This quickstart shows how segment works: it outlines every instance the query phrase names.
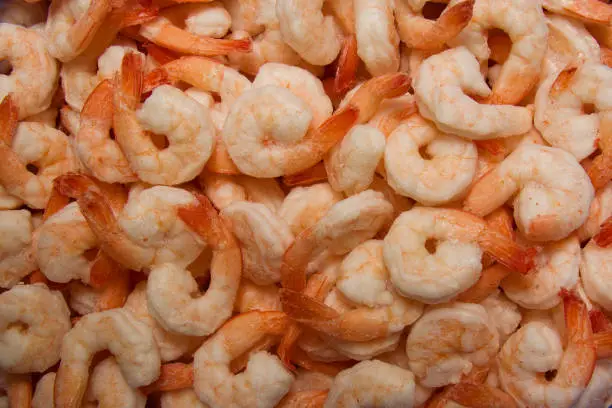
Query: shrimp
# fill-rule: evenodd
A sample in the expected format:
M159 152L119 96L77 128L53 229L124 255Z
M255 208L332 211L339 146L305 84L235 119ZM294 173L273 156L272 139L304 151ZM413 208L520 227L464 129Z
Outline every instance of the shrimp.
M422 50L439 50L443 48L446 43L456 37L470 22L472 17L475 0L471 0L463 1L445 9L438 19L434 21L425 18L422 14L426 1L418 0L410 0L408 1L401 1L396 3L396 18L400 37L407 47Z
M532 127L532 114L528 108L515 106L484 105L472 100L465 92L484 97L493 95L480 73L478 61L465 47L458 47L434 55L426 59L420 66L414 80L415 97L418 105L420 114L427 119L432 120L441 131L474 140L482 140L524 134Z
M337 57L341 47L341 29L331 16L324 16L322 12L323 0L308 1L300 0L276 0L276 14L283 40L301 56L307 62L314 65L328 65Z
M162 393L160 400L161 404L161 408L207 408L207 406L202 402L199 399L193 388L186 388L180 390L170 391Z
M194 376L193 364L175 363L169 363L161 366L160 375L153 383L139 389L146 395L160 391L170 391L192 387Z
M319 408L323 407L328 394L328 390L307 390L309 391L292 392L288 393L280 402L277 406L277 408Z
M581 21L604 24L609 24L612 17L612 6L601 1L593 0L543 0L542 5L546 10L579 19Z
M484 220L459 210L416 207L398 216L384 239L384 259L390 274L391 281L401 295L430 304L446 302L472 286L478 279L482 270L481 256L485 251L494 257L499 262L520 273L526 273L531 269L533 254L499 232L489 227Z
M2 399L4 399L4 407L9 408L29 408L31 403L32 395L32 379L30 374L6 374L2 373L0 376L0 382L1 380L8 396L5 397L0 397L0 405L2 405Z
M281 311L282 309L279 294L279 288L273 284L263 286L255 284L246 279L243 279L240 284L234 306L234 312L245 313L252 311Z
M280 272L283 255L293 241L294 237L288 225L279 217L262 204L245 202L234 202L223 209L222 216L231 223L231 229L240 243L243 262L243 276L260 285L266 285L278 282L281 277Z
M460 196L471 184L476 172L478 152L474 143L456 136L439 132L435 126L418 115L412 115L390 134L385 150L385 169L389 185L398 193L409 197L425 205L437 205L452 201Z
M53 393L54 385L56 374L55 372L49 372L40 378L37 383L31 403L32 408L53 408L53 402L54 398Z
M53 96L57 86L58 74L58 68L57 64L47 51L43 37L36 31L8 23L0 23L0 59L7 59L12 68L9 75L0 75L0 98L4 98L7 94L11 94L18 112L18 118L22 119L46 110L51 104Z
M355 31L357 42L357 53L373 77L398 71L400 58L399 47L399 37L394 23L393 4L388 0L358 0L354 2L355 24Z
M71 327L69 310L61 293L49 290L44 284L18 285L0 295L0 302L2 313L0 317L1 325L0 340L0 368L10 373L42 372L59 361L62 339Z
M36 269L37 267L32 248L32 236L33 230L32 217L30 212L26 210L9 210L7 211L0 211L0 287L5 288L10 288L17 284L20 280Z
M178 89L167 85L163 85L155 89L150 97L138 109L142 84L141 60L131 53L124 57L120 76L116 78L114 101L115 111L113 123L117 139L131 167L141 180L153 184L176 185L193 179L202 171L213 151L215 139L215 130L209 115L204 107ZM162 150L158 149L146 132L167 135L169 146Z
M221 38L225 37L229 30L232 23L231 17L229 13L221 3L217 1L202 3L189 3L178 5L164 9L160 14L170 20L175 26L183 28L188 32L203 37Z
M151 330L147 325L140 321L130 312L124 309L114 309L102 312L93 313L83 316L65 336L62 343L60 365L56 375L54 394L54 406L59 407L80 407L85 394L89 375L89 366L96 352L108 349L116 358L122 374L128 386L133 388L149 384L159 376L160 370L160 356Z
M84 400L85 406L112 407L121 407L144 408L146 403L146 398L140 391L129 386L124 378L119 365L114 357L108 357L96 365L91 374Z
M384 408L403 407L410 408L414 407L415 382L414 375L409 371L378 360L364 361L338 374L335 379L324 406L325 408L338 407L348 407L355 408L373 406Z
M479 216L487 215L500 206L514 195L514 217L519 230L528 240L535 241L560 240L582 225L588 216L589 207L594 196L593 188L586 173L573 156L561 149L532 144L521 145L499 165L475 183L464 202L464 209ZM565 174L560 179L557 174Z
M575 408L595 408L603 406L609 406L612 395L612 389L610 385L612 382L612 363L610 360L600 359L596 363L591 379L587 386L578 400L574 405Z
M505 296L497 287L494 292L479 304L484 307L498 331L500 342L501 345L506 341L511 334L515 332L522 320L522 315L517 304L514 303Z
M589 177L595 189L599 189L605 186L608 182L612 180L612 130L609 129L612 125L612 113L606 112L601 118L600 125L601 133L600 131L599 145L601 153L594 158L588 172Z
M499 377L503 389L513 397L521 406L572 407L589 383L594 369L596 357L593 337L586 306L572 294L564 294L563 298L567 344L564 351L559 334L550 326L536 321L525 324L507 340L498 355ZM556 374L551 381L545 373L554 369Z
M76 134L76 148L80 159L91 173L99 180L110 183L125 183L137 181L137 176L131 168L126 157L115 140L111 139L110 135L113 119L113 108L112 104L113 90L112 83L108 80L103 80L91 93L85 103L80 116L79 130Z
M46 7L44 3L40 2L33 4L24 0L10 0L3 2L0 6L0 23L8 23L27 27L31 27L44 21L46 17Z
M578 281L580 261L580 245L578 240L574 235L563 240L546 245L543 250L534 257L534 268L531 274L523 276L512 274L505 278L501 283L504 293L514 302L525 308L534 309L549 309L558 305L562 300L559 294L560 289L572 289Z
M328 211L333 205L342 200L342 195L338 193L327 183L321 183L306 187L294 187L285 198L281 206L278 210L279 217L285 221L290 228L293 234L296 235L316 224Z
M289 318L283 312L259 312L255 311L239 315L226 323L198 349L194 356L194 389L201 401L213 408L222 407L262 407L275 406L290 389L293 378L277 357L262 351L251 354L246 370L242 373L233 376L230 370L230 361L248 351L267 336L280 336L289 325Z
M449 303L451 304L429 310L413 325L406 342L406 352L408 356L410 368L417 378L420 384L429 387L436 387L459 382L462 375L470 372L473 367L482 367L488 365L495 356L499 348L499 334L489 315L481 305L466 303Z
M582 258L580 266L580 275L583 286L586 293L590 299L608 311L612 310L612 299L608 290L607 292L608 281L608 277L612 271L612 265L611 250L608 248L603 248L597 245L595 241L591 241L582 249Z
M577 68L569 68L551 75L542 83L536 95L536 105L535 125L546 141L555 147L561 148L573 154L579 161L587 157L596 150L600 129L600 124L603 115L608 114L608 110L612 100L608 95L612 86L612 69L598 62L586 61ZM585 113L584 108L585 104L592 104L595 110L593 113ZM602 126L601 132L605 131Z

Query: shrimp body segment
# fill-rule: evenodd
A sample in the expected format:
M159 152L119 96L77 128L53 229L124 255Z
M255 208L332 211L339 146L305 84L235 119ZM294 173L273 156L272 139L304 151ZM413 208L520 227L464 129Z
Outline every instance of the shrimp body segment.
M32 237L33 229L31 213L26 210L9 210L5 211L0 211L0 287L5 288L9 288L15 285L25 276L36 269L36 262L32 248Z
M609 248L603 248L599 246L592 240L582 249L582 260L580 266L580 275L584 289L589 298L607 311L612 311L612 297L608 288L609 282L612 275L612 250Z

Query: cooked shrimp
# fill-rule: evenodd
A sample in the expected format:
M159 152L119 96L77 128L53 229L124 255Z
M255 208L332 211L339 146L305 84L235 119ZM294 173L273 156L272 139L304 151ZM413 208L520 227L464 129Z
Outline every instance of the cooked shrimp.
M204 343L194 355L194 388L200 400L214 408L221 407L260 407L275 406L288 391L294 378L283 366L278 358L263 351L252 354L245 371L234 376L229 369L232 360L248 351L266 336L280 336L290 323L288 318L283 312L251 312L241 314L229 321Z
M480 72L478 61L465 47L457 47L429 57L421 64L414 80L415 95L421 115L427 119L432 120L441 131L474 140L480 140L511 136L525 133L532 127L532 114L528 108L516 106L481 105L469 97L465 92L486 98L492 94Z
M163 9L160 14L171 21L177 27L184 28L187 32L204 37L221 38L225 37L229 30L232 23L230 14L220 2L215 1L211 2L206 2L186 3Z
M289 392L280 402L277 406L277 408L319 408L323 407L328 395L328 390L306 390L308 391L293 392Z
M314 65L326 65L332 62L337 56L341 47L340 28L331 16L324 16L322 12L323 0L308 1L298 0L276 0L276 14L284 41L288 44L307 62Z
M24 205L23 201L16 197L8 193L4 187L0 183L0 210L12 210L17 209Z
M56 374L55 372L49 372L39 379L37 383L31 403L32 408L53 408L53 402L54 398L53 393L54 385Z
M193 386L194 374L193 364L175 363L169 363L161 366L160 375L155 381L148 385L140 388L141 391L146 395L156 392L163 391L169 391L187 388Z
M242 279L239 288L234 306L234 311L240 313L246 313L252 311L281 311L282 309L279 293L279 288L273 284L263 286L255 284L247 279Z
M6 389L7 395L6 399L7 403L6 407L11 408L15 407L20 408L28 408L31 406L32 392L32 379L30 374L6 374L1 377L6 377L1 379Z
M498 331L501 345L505 342L511 334L515 332L522 320L522 315L517 304L514 303L505 296L497 287L494 292L479 304L484 307Z
M193 388L187 388L179 390L171 391L162 393L160 398L161 408L207 408L207 406L202 402L199 399Z
M141 61L133 54L129 54L124 57L121 73L116 82L114 99L115 107L113 122L117 139L131 167L141 180L153 184L175 185L191 180L201 172L212 153L215 140L215 130L209 115L204 107L178 89L167 85L163 85L155 89L150 97L138 109L142 83ZM158 149L149 136L146 131L168 136L169 146L162 150Z
M114 357L108 357L96 365L91 374L86 392L84 398L84 402L85 406L93 405L99 407L119 407L144 408L146 403L146 397L137 389L130 387L124 378L119 365Z
M233 32L240 31L246 31L251 35L255 35L260 33L270 26L270 23L276 21L275 2L268 0L255 0L246 2L238 0L225 0L222 2L231 16L232 24L231 29Z
M586 61L577 68L569 68L551 75L542 83L536 95L536 107L535 124L542 135L552 146L561 148L573 154L579 161L587 157L596 150L602 116L607 113L612 100L609 95L612 88L612 69L598 62ZM584 104L592 104L595 110L593 113L584 113Z
M416 207L398 216L385 238L384 252L385 262L395 288L404 296L427 303L433 304L445 302L469 288L478 280L482 269L481 259L483 252L489 253L499 262L520 273L527 273L532 267L532 254L507 237L486 225L485 221L459 210ZM435 250L429 247L434 242Z
M514 218L521 233L528 239L534 241L558 240L566 237L587 219L589 207L594 195L593 188L585 172L572 155L560 149L531 144L526 144L519 147L498 166L476 182L464 202L464 208L468 211L481 216L487 215L516 194L514 201ZM559 178L557 174L564 174L564 178Z
M579 399L574 405L575 408L595 408L605 406L609 406L612 395L612 389L610 385L612 382L612 363L610 360L600 359L596 363L591 379L587 386L582 393Z
M570 407L577 401L591 379L596 359L593 337L586 306L571 294L565 294L563 299L567 344L564 351L560 336L552 327L536 321L527 323L511 336L501 349L498 358L500 382L504 390L516 399L521 406ZM545 373L555 369L556 374L551 381Z
M603 187L612 180L612 131L610 128L612 125L612 113L608 112L602 115L600 122L600 137L598 142L601 152L601 153L594 158L588 170L589 177L595 189L599 189Z
M409 360L409 366L421 385L432 387L436 387L459 382L462 375L470 372L473 367L482 367L488 365L495 356L499 348L499 337L497 329L484 308L480 305L467 303L451 303L445 306L429 310L413 325L406 342L406 350Z
M85 393L89 375L89 366L96 352L108 349L116 358L122 374L128 386L133 388L149 384L159 376L160 368L160 356L151 330L147 325L140 321L130 312L124 309L114 309L107 311L89 314L82 317L64 337L61 352L61 361L56 377L54 392L54 406L59 407L80 407Z
M449 134L441 133L435 126L418 115L413 115L392 132L385 148L385 169L388 183L397 193L410 197L425 205L437 205L452 201L461 195L471 184L476 172L478 152L474 143Z
M18 285L0 295L1 315L0 368L10 373L42 372L59 361L61 344L64 336L71 328L70 313L61 292L51 291L44 285L36 284L34 285Z
M283 202L285 194L280 187L275 179L259 179L246 176L232 176L228 175L203 172L199 178L200 183L206 194L217 208L222 210L234 202L241 201L248 201L263 204L274 213L279 210Z
M44 21L46 17L46 5L42 2L40 2L33 4L24 0L9 0L4 2L0 6L0 23L8 23L28 27L35 25Z
M262 204L246 202L244 201L231 204L223 209L222 216L231 223L231 229L240 243L243 262L243 276L251 280L256 284L265 285L278 282L281 277L280 273L283 256L288 247L292 244L294 237L288 225L279 217Z
M595 0L543 0L542 5L546 10L575 18L587 22L592 22L596 23L609 24L612 17L612 6L601 1Z
M36 269L37 267L32 248L32 240L33 226L31 214L28 210L10 210L6 211L0 211L0 287L5 288L10 288L17 284L20 280Z
M472 17L475 0L467 0L446 8L437 20L433 21L423 17L422 11L427 1L417 0L411 0L407 1L401 1L396 3L396 17L400 38L409 48L413 48L421 50L432 50L436 51L442 49L446 43L458 35L468 24Z
M12 67L10 74L6 75L0 75L0 98L3 98L10 93L18 111L18 118L22 119L46 110L50 105L57 86L58 74L57 62L48 54L43 36L33 30L7 23L0 23L0 59L7 59Z
M328 211L333 205L342 200L342 195L338 193L327 183L321 183L306 187L294 187L285 198L281 206L278 210L279 217L285 221L289 226L293 234L296 235L309 228L319 221Z
M591 241L586 245L582 251L582 260L580 266L580 275L583 286L586 293L590 299L608 311L612 310L612 298L607 288L609 282L608 277L612 271L612 266L611 249L598 246L595 242Z

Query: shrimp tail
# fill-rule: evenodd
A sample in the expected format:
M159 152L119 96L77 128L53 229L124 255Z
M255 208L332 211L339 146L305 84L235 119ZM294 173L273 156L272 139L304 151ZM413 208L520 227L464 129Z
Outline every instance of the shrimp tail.
M148 395L154 392L165 391L170 391L193 387L194 375L194 371L193 364L175 363L169 363L161 365L160 375L157 380L146 386L138 388L144 395Z
M418 112L417 106L415 101L407 106L400 109L397 109L390 112L381 117L376 127L388 138L393 131L405 120L416 113Z
M176 54L169 50L159 46L153 43L147 43L143 45L143 46L147 52L147 55L151 56L155 61L161 65L163 65L173 61L179 58Z
M607 184L612 178L612 156L611 152L604 150L601 154L593 159L592 163L587 172L593 186L596 190L601 188Z
M199 235L203 237L208 244L216 248L220 246L229 246L233 243L233 247L237 245L231 233L216 209L208 198L202 194L196 193L195 195L198 200L198 203L178 208L178 215L187 225L196 231Z
M45 221L53 215L58 212L67 205L71 202L69 197L59 192L58 188L54 185L52 189L43 214L43 221Z
M288 289L281 289L279 293L283 308L290 317L299 321L311 321L336 319L340 314L330 307L305 294Z
M322 161L315 165L297 174L283 176L282 180L285 185L289 187L300 186L306 186L323 181L327 180L327 175L325 167Z
M316 247L316 241L313 235L312 228L308 228L300 233L293 242L287 249L284 254L280 272L281 276L281 283L282 287L293 291L300 292L306 288L306 268Z
M159 8L152 6L145 7L138 5L139 6L123 7L114 11L115 15L113 17L117 19L118 28L122 29L143 24L153 20L158 17L159 12Z
M607 359L612 357L612 331L606 331L604 332L600 332L593 335L593 339L595 344L597 358L601 359L605 358Z
M130 277L128 272L115 263L115 273L108 279L102 292L95 306L95 310L96 312L123 307L130 292Z
M112 99L114 90L113 88L113 84L110 80L105 79L91 92L84 104L81 114L81 119L89 119L99 121L106 123L110 127L112 123L113 110Z
M366 81L356 92L350 99L349 104L355 106L359 109L359 114L358 123L363 123L368 121L375 114L383 100L389 98L393 98L405 94L411 86L411 77L405 73L393 73L379 76Z
M351 367L354 363L348 361L328 362L329 363L312 360L306 352L297 347L293 355L293 361L299 366L307 370L322 373L334 377L342 371Z
M140 101L140 97L142 93L143 87L142 59L136 53L129 53L124 56L121 67L121 71L117 78L118 83L115 85L119 91L119 95L121 96L121 103L131 109L135 109Z
M537 253L536 248L523 248L514 241L506 237L498 232L488 228L479 236L479 242L482 248L494 257L497 261L511 270L524 274L528 273L536 265L534 264Z
M232 160L225 144L221 137L216 140L213 152L206 164L205 169L211 172L217 174L238 175L242 173L240 171Z
M356 80L356 73L359 62L359 58L357 52L357 42L354 34L345 37L341 51L338 59L336 73L334 80L334 92L338 95L342 95L350 89L354 84Z
M460 294L457 300L461 302L472 303L479 303L485 299L495 291L499 286L502 280L511 273L511 270L500 264L494 264L494 265L484 270L479 279L475 284L464 292Z
M609 247L612 243L612 217L607 218L601 226L600 232L593 237L596 244L601 247Z
M90 280L89 284L94 288L102 288L108 284L115 276L120 274L120 266L102 251L99 250L90 268Z
M566 7L565 5L566 10L580 18L591 22L605 24L609 24L612 17L612 6L600 0L576 0L571 2Z
M472 18L475 0L467 0L457 4L441 15L436 24L438 30L443 38L443 42L437 46L430 48L436 50L440 48L447 41L457 36L468 24Z
M517 407L515 400L509 395L499 389L493 388L484 384L475 384L467 382L462 382L453 386L448 398L453 401L463 406L468 406L474 408L512 408Z
M96 185L90 177L82 174L72 173L67 173L56 178L53 183L56 190L63 196L77 199L83 195L87 191L96 188Z
M592 309L594 310L589 311L589 316L594 333L608 331L612 332L612 322L602 311L597 309Z
M301 327L294 323L288 328L288 330L283 336L277 349L277 353L279 357L287 369L293 371L297 368L290 362L294 360L295 350L295 345L299 337L302 333Z
M485 151L491 155L495 158L503 158L506 154L507 150L505 145L503 141L499 139L492 139L488 140L481 140L475 141L476 146L481 149Z
M324 406L329 390L305 390L307 391L292 392L288 393L279 403L278 408L321 408Z
M142 93L146 93L150 92L157 87L167 84L172 84L173 82L170 78L167 72L162 68L157 68L150 72L144 77L143 82L143 86Z
M517 188L515 183L508 180L504 180L494 168L478 180L471 189L464 201L463 208L466 211L481 217L489 214L501 206L513 195Z
M12 142L12 138L18 124L18 108L14 103L10 94L7 94L0 104L0 140L8 146L10 146Z

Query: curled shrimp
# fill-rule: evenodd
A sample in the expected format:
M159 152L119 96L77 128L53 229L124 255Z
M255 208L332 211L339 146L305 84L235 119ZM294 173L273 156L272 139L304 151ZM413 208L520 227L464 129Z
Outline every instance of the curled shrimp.
M283 40L288 44L307 62L314 65L326 65L332 62L337 56L341 47L340 28L331 16L324 16L322 12L323 0L308 1L300 0L276 0L276 12Z
M150 97L138 108L142 86L141 60L133 54L127 54L123 60L121 74L117 79L114 101L115 107L113 122L118 142L132 168L141 180L153 184L175 185L191 180L201 172L213 151L215 139L215 130L209 115L204 107L178 89L167 85L163 85L155 89ZM148 135L147 131L168 136L169 147L159 150Z
M543 0L542 5L546 10L582 20L583 21L596 23L609 24L612 17L612 6L603 2L595 0Z
M231 361L249 350L267 336L280 336L290 323L288 318L283 312L259 312L255 311L239 315L226 323L198 349L194 356L194 388L200 400L212 407L230 407L275 406L288 391L294 378L282 364L280 360L264 351L257 352L251 355L245 371L234 376L230 370Z
M592 240L582 249L582 258L580 266L580 275L584 290L588 297L607 311L612 310L612 298L607 288L609 282L608 277L612 271L611 268L612 264L610 255L612 251L608 248L603 248L598 245Z
M119 365L114 357L108 357L96 365L91 373L86 393L85 392L84 402L86 406L90 404L97 404L98 406L144 408L146 403L146 397L137 389L130 387L124 378Z
M446 302L472 286L479 278L482 268L481 258L484 251L495 257L499 262L520 273L527 273L532 267L532 253L488 226L484 220L459 210L416 207L398 216L385 238L384 255L386 265L395 288L404 296L431 304ZM436 247L430 248L431 243Z
M499 378L503 389L517 400L520 406L541 406L570 407L577 401L591 379L596 358L593 336L586 306L572 294L564 294L563 298L567 345L563 348L560 336L552 327L538 321L527 323L511 336L502 348L498 356ZM549 370L556 370L555 379L549 380L545 374Z
M285 198L278 212L279 217L285 221L289 226L293 234L297 235L308 228L312 226L322 218L333 205L342 200L342 195L338 193L327 183L320 183L307 187L294 187Z
M18 285L0 295L0 303L2 307L1 324L0 368L12 373L42 372L56 363L60 357L60 349L64 335L69 331L71 327L69 310L61 293L49 290L44 284Z
M406 342L406 351L409 361L409 366L421 385L432 387L436 387L459 382L462 375L470 372L473 367L482 367L488 365L496 355L499 348L499 337L497 329L492 322L490 317L481 305L467 303L451 303L442 307L429 310L413 325Z
M240 282L241 262L240 249L234 237L208 199L203 196L198 196L199 203L188 207L178 208L180 218L201 235L214 252L211 267L210 284L206 293L198 298L193 298L198 286L195 280L187 270L170 263L159 265L151 269L147 283L147 295L149 311L165 329L177 333L194 336L204 336L212 333L230 317Z
M465 47L458 47L434 55L426 59L420 66L414 80L415 95L420 113L425 118L433 121L441 131L474 140L482 140L524 134L532 127L532 114L528 108L516 106L485 105L472 100L465 92L487 98L492 93L480 72L478 61Z
M536 95L536 107L535 124L542 135L552 146L561 148L573 154L579 161L587 157L596 150L600 129L604 132L602 116L608 114L609 105L612 101L608 95L612 85L612 69L598 62L587 61L576 68L569 68L553 74L542 83ZM592 104L595 110L593 113L585 113L583 108L585 104Z
M398 193L412 198L425 205L437 205L454 200L470 186L475 175L477 166L477 149L473 142L465 140L453 135L441 133L429 122L417 115L412 115L390 134L385 150L385 169L389 185ZM423 154L421 149L426 149Z
M199 182L206 194L217 208L222 210L234 202L244 201L248 201L262 204L275 213L280 207L283 201L285 194L279 186L275 179L259 179L246 176L235 176L203 172L199 177Z
M7 59L11 65L12 69L9 75L0 75L0 98L4 98L7 94L11 93L18 112L19 120L46 110L51 104L53 96L57 86L58 74L58 67L56 62L48 53L43 36L34 30L7 23L0 23L0 59Z
M160 357L151 329L127 310L121 308L84 315L64 337L61 352L61 361L56 377L54 392L54 406L59 407L80 407L84 397L89 376L89 367L96 352L108 349L115 357L125 380L130 387L137 387L146 385L152 382L160 375Z
M25 210L9 210L0 212L0 287L5 288L9 288L15 285L23 278L36 269L36 263L32 249L32 237L33 229L31 212Z
M541 241L558 240L566 237L586 220L594 192L587 174L572 155L560 149L532 144L526 144L519 147L513 152L499 165L476 182L464 202L464 209L479 216L487 215L500 206L514 195L514 218L521 233L530 241ZM557 174L564 174L564 178L559 178Z

